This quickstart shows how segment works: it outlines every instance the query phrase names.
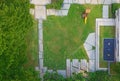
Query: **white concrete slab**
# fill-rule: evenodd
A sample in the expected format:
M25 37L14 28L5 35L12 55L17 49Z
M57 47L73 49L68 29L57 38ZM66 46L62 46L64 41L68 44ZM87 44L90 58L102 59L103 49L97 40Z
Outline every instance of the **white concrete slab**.
M103 4L104 2L104 0L98 0L98 4Z
M92 4L98 4L98 0L92 0L91 3Z
M112 0L105 0L104 3L105 4L112 4Z
M94 60L95 58L95 50L91 50L86 52L88 53L87 54L90 60Z
M61 9L68 9L69 11L70 5L71 4L63 4Z
M31 5L32 4L39 5L46 5L51 3L51 0L30 0Z
M95 46L95 33L90 33L87 38L85 42L86 43L91 44L89 45Z
M80 65L81 63L80 68L82 70L88 71L86 70L88 70L87 66L88 66L87 60L86 59L82 59Z
M35 10L31 8L30 10L30 14L33 15L35 14Z
M112 3L120 3L120 0L112 0Z
M91 0L85 0L85 3L89 4L90 2L91 4Z
M78 4L79 2L79 0L73 0L73 4L74 3Z
M83 45L86 51L92 50L92 46L90 44L86 43L83 44Z
M56 10L54 9L47 9L47 13L48 17L50 15L56 15Z
M108 18L109 16L109 5L103 5L103 18Z
M88 64L89 68L88 71L90 72L94 72L95 70L95 60L89 60L89 66Z
M71 76L71 64L70 59L67 59L66 62L66 76L69 77Z
M79 4L85 4L85 0L79 0Z
M46 19L46 7L44 6L35 6L35 18L38 19Z
M64 0L63 3L70 3L68 4L72 3L72 0Z

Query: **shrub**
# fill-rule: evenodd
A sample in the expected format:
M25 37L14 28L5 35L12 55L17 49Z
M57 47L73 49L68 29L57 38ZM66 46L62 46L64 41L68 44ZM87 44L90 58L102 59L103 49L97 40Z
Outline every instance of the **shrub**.
M63 1L64 0L51 0L51 4L48 4L47 7L46 5L47 9L53 8L51 9L60 9L62 5Z
M112 11L111 9L113 16L114 18L115 16L115 14L116 10L120 8L120 4L116 3L112 4L111 7Z

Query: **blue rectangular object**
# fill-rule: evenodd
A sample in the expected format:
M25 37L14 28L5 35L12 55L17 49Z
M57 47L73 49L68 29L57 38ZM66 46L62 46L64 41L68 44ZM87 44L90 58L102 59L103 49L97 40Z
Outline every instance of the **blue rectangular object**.
M104 39L104 52L103 56L105 61L110 61L111 62L115 60L115 54L114 56L115 52L115 39Z

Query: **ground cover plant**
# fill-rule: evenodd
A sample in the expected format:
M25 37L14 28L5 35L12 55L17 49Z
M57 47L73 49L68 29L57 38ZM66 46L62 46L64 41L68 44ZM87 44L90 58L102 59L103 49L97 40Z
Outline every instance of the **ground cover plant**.
M49 9L60 9L63 3L63 0L51 0L51 4L46 5L46 8Z
M99 53L100 51L99 57L100 63L100 67L103 67L101 68L106 67L107 67L107 63L108 62L104 61L103 56L103 40L106 38L114 38L115 36L115 27L109 26L104 26L100 27L100 41L99 45L100 43L99 51L100 49Z
M117 11L120 7L120 4L116 3L114 3L111 5L111 9L112 17L116 17L115 16L116 9Z
M72 4L69 10L68 16L61 17L51 16L47 17L47 21L46 19L43 23L43 35L44 43L43 41L44 47L44 65L48 67L50 69L56 68L59 69L65 69L66 64L65 63L67 58L74 59L74 58L79 59L88 59L86 52L83 46L83 42L84 43L86 39L89 34L90 33L95 32L95 19L97 18L101 18L102 16L101 11L102 13L102 5L82 5ZM91 13L88 15L88 19L86 25L84 22L82 15L86 8L90 8L91 9Z
M44 75L44 79L47 81L57 81L55 80L60 81L119 81L120 77L120 75L119 74L117 75L108 75L108 72L106 71L98 71L94 72L90 72L86 73L85 72L86 76L81 73L77 74L72 74L74 75L68 78L65 78L60 75L57 74L57 72L54 72L50 74L51 73L47 73ZM119 71L120 71L120 70L118 67ZM120 72L116 72L118 73Z

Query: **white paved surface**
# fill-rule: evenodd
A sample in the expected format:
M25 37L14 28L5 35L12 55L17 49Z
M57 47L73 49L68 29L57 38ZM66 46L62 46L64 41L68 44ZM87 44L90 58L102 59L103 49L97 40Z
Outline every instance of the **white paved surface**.
M95 70L95 60L89 60L89 65L88 63L89 70L90 72L94 72Z
M44 5L52 3L51 2L51 0L30 0L31 5L32 4L39 5Z
M104 3L105 4L112 4L112 0L105 0Z
M31 8L30 10L30 14L33 15L35 14L35 10Z
M92 50L92 46L90 44L86 43L83 44L86 51L88 51Z
M67 9L67 11L70 7L70 4L63 4L61 9Z
M92 0L91 3L92 4L98 4L98 0Z
M46 7L44 6L35 6L35 18L38 19L46 19Z
M89 58L89 60L95 60L95 50L90 50L86 52L88 53L87 54Z
M85 0L86 3L89 4L91 3L91 0Z
M94 46L95 47L95 33L91 33L88 36L84 44L84 47L89 58L89 64L90 65L88 70L91 72L95 71L95 54L97 54L95 53L95 49L92 48ZM91 62L90 60L92 60ZM90 64L91 64L91 65Z
M103 9L102 14L103 12L103 18L108 18L109 16L109 5L103 5Z
M91 46L95 46L95 33L90 33L87 38L85 42L91 45Z

